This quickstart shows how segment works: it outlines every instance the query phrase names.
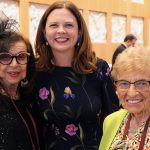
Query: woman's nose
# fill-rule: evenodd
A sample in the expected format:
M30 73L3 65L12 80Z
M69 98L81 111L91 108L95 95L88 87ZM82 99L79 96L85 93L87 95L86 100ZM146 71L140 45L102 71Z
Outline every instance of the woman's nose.
M58 31L56 32L61 33L65 33L66 32L63 26L59 26Z
M129 96L133 96L137 94L138 91L136 89L134 85L135 84L130 84L130 86L127 92L127 93Z
M18 65L18 63L15 57L14 57L11 62L10 65L11 66Z

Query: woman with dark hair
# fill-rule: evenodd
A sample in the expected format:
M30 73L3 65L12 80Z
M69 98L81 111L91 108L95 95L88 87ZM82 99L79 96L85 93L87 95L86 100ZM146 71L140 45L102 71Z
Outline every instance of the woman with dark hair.
M103 59L97 59L94 52L92 51L90 37L84 20L77 7L71 1L59 1L54 3L47 9L42 17L38 28L35 47L37 56L38 56L37 65L38 72L36 78L36 96L39 109L41 116L43 119L43 132L46 150L71 150L84 149L88 150L97 149L102 135L102 125L104 117L118 109L118 100L110 77L108 64Z
M33 51L31 45L27 39L26 39L20 34L15 30L15 26L16 22L8 18L1 12L0 15L0 149L11 150L39 150L39 141L37 129L34 117L33 117L32 113L30 92L32 91L32 81L34 76L35 70L35 61Z

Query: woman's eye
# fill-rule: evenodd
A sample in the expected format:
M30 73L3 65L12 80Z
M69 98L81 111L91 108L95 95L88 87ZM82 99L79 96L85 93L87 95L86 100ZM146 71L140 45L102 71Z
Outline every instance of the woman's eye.
M68 28L72 28L74 26L71 24L66 24L65 26Z
M118 84L120 85L118 86L125 87L129 85L127 82L122 82Z
M55 28L59 25L55 24L51 24L52 25L48 25L50 26L48 27Z

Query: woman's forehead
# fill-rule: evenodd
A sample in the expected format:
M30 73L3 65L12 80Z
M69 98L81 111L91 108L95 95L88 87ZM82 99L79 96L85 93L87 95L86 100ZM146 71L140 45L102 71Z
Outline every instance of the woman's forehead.
M131 81L136 80L134 81L139 80L145 79L146 80L150 79L150 73L146 72L148 73L144 72L132 71L126 71L124 72L119 72L117 75L118 80L124 80L122 79L126 80L124 79Z
M27 47L24 41L20 41L13 43L10 45L9 52L22 51L27 51Z

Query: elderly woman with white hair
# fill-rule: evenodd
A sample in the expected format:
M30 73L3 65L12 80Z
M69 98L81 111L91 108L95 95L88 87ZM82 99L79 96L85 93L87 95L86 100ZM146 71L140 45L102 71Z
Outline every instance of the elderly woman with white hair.
M119 54L113 67L112 76L115 82L117 93L120 100L120 103L122 106L124 108L106 117L103 126L103 136L100 145L99 150L119 150L117 149L126 150L150 150L150 58L149 60L150 53L150 49L144 48L139 48L134 47L126 49L123 53Z

